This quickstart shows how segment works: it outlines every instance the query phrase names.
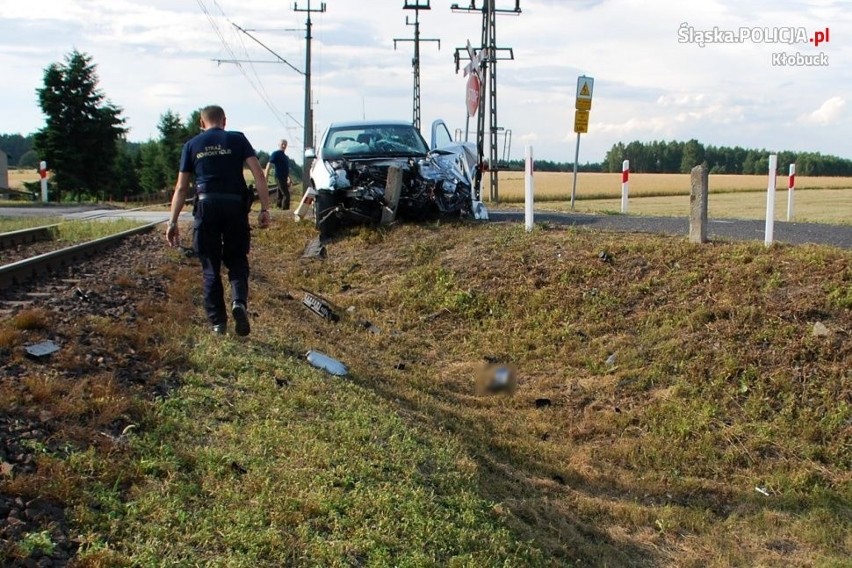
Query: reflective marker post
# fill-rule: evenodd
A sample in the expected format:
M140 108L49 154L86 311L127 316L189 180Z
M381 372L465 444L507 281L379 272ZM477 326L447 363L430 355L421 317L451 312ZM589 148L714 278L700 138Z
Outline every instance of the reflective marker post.
M765 231L765 245L768 246L772 244L774 237L774 225L775 203L776 184L777 156L773 154L769 156L767 199Z
M527 233L533 231L534 217L534 167L533 150L532 146L527 145L525 151L525 229Z
M787 216L786 220L789 222L793 219L794 211L794 198L795 180L796 166L794 163L789 165L788 190L788 197Z
M46 203L48 202L47 172L47 165L46 161L41 161L39 165L39 169L41 189L41 197L43 202Z
M629 160L623 160L622 179L622 187L621 210L621 214L626 214L628 209L628 202L629 180Z

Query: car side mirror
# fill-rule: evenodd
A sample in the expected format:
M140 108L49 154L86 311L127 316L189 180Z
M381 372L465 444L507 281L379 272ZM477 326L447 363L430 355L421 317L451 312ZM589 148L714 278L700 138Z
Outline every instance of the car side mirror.
M315 149L310 147L305 149L304 153L304 157L310 159L312 159L316 157Z

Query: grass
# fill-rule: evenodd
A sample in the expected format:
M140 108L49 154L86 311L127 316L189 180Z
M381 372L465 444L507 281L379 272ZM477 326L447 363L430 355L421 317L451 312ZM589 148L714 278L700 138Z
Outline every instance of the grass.
M849 370L852 356L852 256L836 248L733 243L694 246L679 239L539 227L528 235L520 226L441 223L355 230L330 245L326 261L298 260L314 229L277 215L272 229L253 232L252 335L249 340L208 336L197 304L201 278L196 264L173 254L159 276L171 284L169 310L152 304L140 318L139 338L123 337L103 321L88 322L96 337L113 337L113 350L139 349L162 377L180 376L179 386L166 398L135 402L105 375L94 375L86 386L97 405L68 408L78 421L102 424L119 414L135 426L113 443L79 444L70 453L45 452L37 475L4 483L0 489L46 493L66 501L82 541L80 565L515 566L539 565L678 566L778 565L843 566L852 552L852 442ZM515 367L520 385L513 396L477 396L474 382L487 357ZM312 348L342 359L353 372L349 380L326 376L297 356ZM303 288L328 298L343 318L335 325L310 314L300 303ZM32 384L45 406L75 395L73 384L52 393ZM828 328L828 335L814 335L816 322ZM380 329L378 335L365 330L365 319Z
M18 217L0 217L0 233L50 225L58 224L54 240L63 243L73 243L82 242L115 234L138 227L145 223L129 219L121 219L82 221L63 221L59 218L31 217L22 218Z

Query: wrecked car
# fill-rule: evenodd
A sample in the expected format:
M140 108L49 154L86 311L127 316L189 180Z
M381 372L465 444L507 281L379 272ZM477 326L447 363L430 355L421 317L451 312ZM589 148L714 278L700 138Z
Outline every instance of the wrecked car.
M310 185L295 213L297 221L312 207L321 238L333 235L343 223L379 224L398 219L423 219L453 215L478 219L488 219L487 210L474 189L479 167L474 143L454 143L443 120L432 124L431 146L427 144L420 132L408 121L362 121L331 124L323 135L317 150L307 149L306 156L314 159L310 169Z

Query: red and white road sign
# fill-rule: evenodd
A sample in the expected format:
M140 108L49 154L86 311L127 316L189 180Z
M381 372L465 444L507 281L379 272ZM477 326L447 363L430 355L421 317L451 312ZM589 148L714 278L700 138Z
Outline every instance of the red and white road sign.
M468 77L466 89L466 103L468 114L468 116L472 117L476 115L479 106L481 94L481 82L477 73L471 73Z

